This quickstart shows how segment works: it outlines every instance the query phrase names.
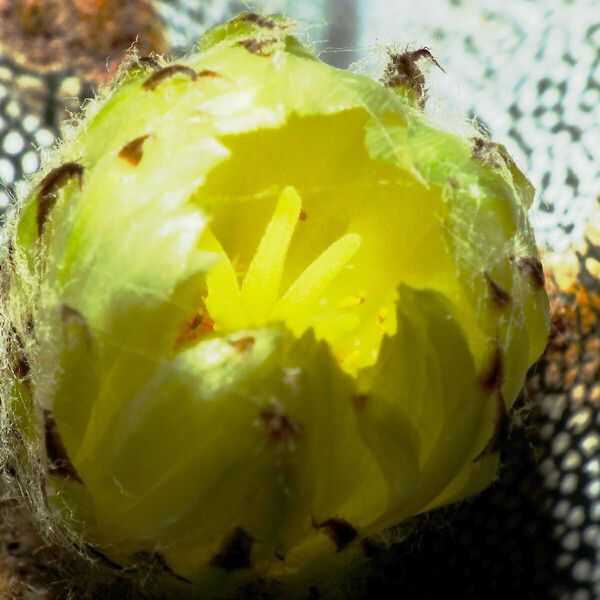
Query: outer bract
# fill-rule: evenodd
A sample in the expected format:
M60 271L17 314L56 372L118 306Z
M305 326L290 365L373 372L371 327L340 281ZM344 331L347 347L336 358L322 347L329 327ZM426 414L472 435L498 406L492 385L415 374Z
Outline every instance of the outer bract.
M209 593L252 576L301 579L331 556L332 565L359 550L362 540L419 513L476 493L493 480L508 414L529 368L545 347L548 320L543 275L526 212L534 192L502 148L479 139L464 139L432 127L408 88L383 85L364 76L328 67L291 36L288 22L246 14L204 36L198 53L169 66L141 60L88 115L71 140L59 149L7 225L2 297L3 338L2 393L6 454L27 497L51 532L125 567L148 562Z

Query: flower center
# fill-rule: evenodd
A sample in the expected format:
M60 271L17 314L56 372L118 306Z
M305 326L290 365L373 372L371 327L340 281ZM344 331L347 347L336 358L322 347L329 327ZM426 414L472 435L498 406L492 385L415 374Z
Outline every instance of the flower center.
M219 259L207 275L207 290L204 300L204 312L201 320L204 324L204 330L211 329L221 332L228 332L265 326L267 323L282 322L298 335L312 325L311 314L315 306L322 302L324 292L335 280L344 268L348 267L361 244L361 235L350 233L341 236L322 251L300 274L286 290L282 290L282 280L287 256L295 229L304 216L301 199L294 187L286 187L280 194L274 210L245 273L238 274L234 265L235 260L226 253L216 236L208 229L202 237L201 246L219 255ZM346 327L358 324L356 315L347 314L344 319L344 309L354 305L354 298L348 298L339 306L339 313L326 324L320 323L319 336L326 339L341 325L340 319L353 322L346 323Z

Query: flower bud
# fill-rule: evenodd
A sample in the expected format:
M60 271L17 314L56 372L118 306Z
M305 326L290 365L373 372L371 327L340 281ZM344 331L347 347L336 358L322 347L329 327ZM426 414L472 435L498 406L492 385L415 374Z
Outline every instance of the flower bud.
M300 577L328 557L352 556L362 541L417 514L476 493L494 479L509 412L529 368L547 343L548 307L542 270L527 215L534 191L502 147L480 139L466 139L432 126L415 97L362 75L326 66L293 36L287 20L245 14L205 35L198 52L173 64L142 61L122 74L110 94L93 105L72 138L59 148L5 228L7 255L3 268L2 404L6 460L16 462L25 494L51 531L123 568L149 562L180 582L209 586L241 580L253 573L280 579Z

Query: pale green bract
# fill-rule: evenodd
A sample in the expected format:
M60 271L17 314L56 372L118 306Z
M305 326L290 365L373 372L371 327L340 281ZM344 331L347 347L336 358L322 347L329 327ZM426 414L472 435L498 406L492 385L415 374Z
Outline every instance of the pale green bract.
M465 140L431 126L408 86L390 87L355 73L328 67L293 37L288 21L245 14L204 36L198 52L175 64L136 63L88 113L74 135L56 153L5 227L6 249L2 275L2 383L4 451L23 492L49 533L125 568L150 562L178 584L206 591L229 590L253 575L297 582L322 565L339 565L361 549L361 541L424 511L475 494L494 479L507 417L528 369L545 347L549 307L527 211L534 191L500 146L478 139Z

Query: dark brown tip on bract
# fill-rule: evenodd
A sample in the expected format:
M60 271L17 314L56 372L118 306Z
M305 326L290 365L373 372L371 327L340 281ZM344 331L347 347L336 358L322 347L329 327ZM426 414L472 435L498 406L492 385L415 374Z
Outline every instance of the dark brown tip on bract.
M251 568L251 553L254 540L242 527L236 527L230 535L224 541L219 551L211 560L210 565L229 572Z
M329 536L335 544L338 552L340 552L345 549L348 545L354 541L358 535L357 529L344 519L331 518L319 523L313 521L313 526L317 529L323 529Z
M490 363L487 369L480 378L480 384L483 390L487 392L500 389L503 382L504 368L503 363L504 363L502 351L500 347L497 347L492 355Z
M250 38L245 40L238 42L238 45L243 47L250 52L257 55L262 56L270 56L272 53L271 45L277 40L272 39L264 40L259 40L255 38Z
M487 456L494 454L502 449L508 435L510 422L507 409L502 395L500 392L496 395L497 403L497 408L496 419L491 439L489 441L473 462L477 462Z
M252 336L245 336L238 339L230 341L231 346L240 353L245 353L251 351L254 346L256 339Z
M202 70L199 74L199 77L204 78L212 78L223 77L219 73L213 70L205 69L206 70Z
M149 69L156 70L160 69L160 63L158 59L153 56L142 56L137 59L137 64L142 67Z
M293 417L286 415L275 409L266 409L261 412L259 416L261 424L268 437L271 441L279 443L287 441L299 441L303 435L303 430L300 424Z
M417 100L421 108L424 108L426 99L425 78L416 63L421 59L426 58L444 72L444 70L434 57L428 48L423 48L413 51L409 51L402 53L389 53L390 60L384 72L383 82L387 87L394 88L405 87Z
M140 162L143 156L143 148L144 142L148 139L149 135L147 134L138 137L126 144L119 152L119 157L124 159L132 165L137 166Z
M166 560L163 554L157 551L151 552L144 550L136 553L132 558L147 564L150 568L159 570L176 579L185 583L189 584L193 583L189 579L174 572Z
M126 70L126 74L138 75L150 71L157 71L162 67L159 59L151 55L147 55L132 59Z
M364 393L360 393L353 396L352 400L354 405L357 410L361 411L365 409L368 404L370 400L370 396Z
M89 543L85 543L83 547L86 553L92 557L98 560L106 566L115 571L122 572L126 572L130 569L127 569L122 565L116 562L111 559L103 552L95 546Z
M495 306L501 309L505 308L512 302L512 298L510 294L503 288L494 281L491 278L487 272L483 274L488 285L489 294L491 299Z
M72 464L69 458L61 437L57 429L54 418L49 410L43 410L45 429L45 443L47 456L50 463L49 472L50 475L62 477L79 483L83 483L76 470Z
M44 226L50 212L54 206L58 197L58 192L63 185L70 179L76 179L81 189L84 171L84 167L80 164L75 162L69 162L49 172L39 184L38 199L37 224L38 235L42 234Z
M479 137L475 137L471 139L472 144L471 153L472 158L484 164L494 168L500 167L498 149L498 145L488 140Z
M210 333L214 330L215 322L205 310L206 309L200 309L187 321L175 342L174 349L176 351L198 340L203 336Z
M190 67L183 65L171 65L158 70L147 78L141 86L146 90L155 90L163 80L179 74L188 76L192 81L196 81L198 78L198 73Z
M244 12L234 19L234 22L244 22L259 25L257 26L269 29L274 29L277 24L272 20L266 17L257 14L252 12Z
M545 285L545 279L543 266L540 260L534 257L524 257L519 259L518 259L516 263L519 269L529 277L534 288L543 289Z

